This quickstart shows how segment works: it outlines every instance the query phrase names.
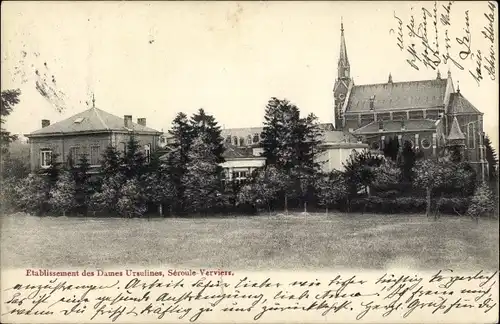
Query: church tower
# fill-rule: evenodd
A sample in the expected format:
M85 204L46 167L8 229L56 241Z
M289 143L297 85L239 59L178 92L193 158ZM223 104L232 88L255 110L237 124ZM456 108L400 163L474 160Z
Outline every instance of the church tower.
M343 123L342 108L350 87L352 88L353 82L350 76L350 68L345 41L344 33L343 22L341 22L341 30L340 53L338 63L338 75L333 89L334 99L335 128L340 131L343 127Z

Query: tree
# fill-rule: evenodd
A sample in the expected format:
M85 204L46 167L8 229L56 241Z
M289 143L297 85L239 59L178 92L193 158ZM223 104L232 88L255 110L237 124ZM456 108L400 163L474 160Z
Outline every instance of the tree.
M415 170L415 185L426 190L426 216L429 217L431 213L432 194L435 189L442 186L446 183L447 179L452 173L452 169L450 163L446 162L437 161L432 159L425 159L417 162Z
M141 180L140 184L144 191L144 194L148 202L157 205L160 216L163 216L163 205L165 204L172 205L175 195L175 188L165 166L159 162L159 158L157 154L153 154L148 170Z
M198 213L206 211L218 205L218 201L221 195L221 187L220 178L218 173L219 169L213 147L207 144L207 139L202 136L196 138L192 145L189 155L189 160L186 166L186 172L182 178L182 185L184 188L184 197L189 203L188 210Z
M117 204L121 196L120 190L124 184L126 179L121 173L115 173L117 174L103 176L102 183L100 190L93 193L90 199L89 209L94 212L106 212L112 214L117 211Z
M303 200L305 208L309 193L314 186L314 182L317 174L321 169L321 165L316 158L323 150L322 146L323 140L323 132L318 123L317 117L311 114L304 118L300 118L300 111L296 106L285 99L281 100L274 97L268 101L266 108L264 126L262 135L263 139L263 156L266 157L266 165L270 166L273 165L287 174L289 178L294 179L288 192L285 193L285 208L286 210L288 194L296 194Z
M84 214L88 213L87 212L87 206L93 189L90 182L90 174L89 176L90 165L86 154L81 154L77 166L71 168L71 172L75 183L75 194L76 206L78 210Z
M385 157L395 162L397 160L399 153L399 141L397 137L393 136L385 138L385 141L383 149L383 153Z
M76 195L76 185L75 181L70 172L66 171L62 171L59 176L57 181L54 186L50 191L50 198L49 203L53 210L60 212L65 216L67 212L72 210L77 204L75 197Z
M485 152L486 150L485 158L488 164L488 171L489 169L488 180L493 181L497 180L496 177L496 173L495 171L498 161L497 155L495 149L494 149L490 139L487 135L484 138Z
M319 203L326 208L326 214L328 214L328 207L334 204L338 203L347 199L348 189L344 178L342 173L340 172L333 171L325 177L323 177L317 182Z
M413 179L413 169L415 165L417 159L417 155L412 146L411 142L405 141L399 155L399 166L401 170L401 179L407 183L411 183Z
M14 200L16 203L18 208L26 212L41 215L47 210L47 204L49 197L49 191L50 189L46 180L40 174L32 173L25 178L19 181L14 187Z
M384 160L380 166L374 169L373 186L379 189L386 189L394 186L400 182L402 176L402 172L400 168L396 164L396 163L391 160Z
M181 112L177 114L172 123L172 127L169 132L173 139L173 142L171 146L171 150L168 154L166 165L167 172L170 174L171 179L176 195L175 204L174 206L179 212L184 210L184 188L182 182L182 180L186 172L186 166L189 160L189 153L193 140L193 130L185 114Z
M193 139L203 135L203 137L207 144L211 145L212 149L212 153L215 155L217 163L223 163L224 161L223 155L224 151L223 138L221 134L221 129L215 119L212 115L207 115L203 108L199 108L198 113L192 115L190 122L193 134Z
M5 122L6 117L10 115L13 110L14 106L20 102L19 96L20 98L21 92L19 88L14 90L5 90L1 91L0 119L0 138L1 150L0 154L2 156L8 152L8 144L17 138L15 135L10 135L10 133L2 127Z
M127 179L123 186L119 189L118 194L119 197L116 206L118 213L123 216L130 218L135 217L141 217L146 211L145 199L144 194L138 180L135 178Z
M140 177L145 171L146 159L142 151L141 151L139 143L134 134L132 134L127 142L127 147L122 160L122 171L125 177L128 179L135 177Z
M344 169L344 176L349 187L349 194L354 195L362 189L367 194L369 194L369 187L375 179L375 169L382 164L382 157L374 155L369 150L364 150L361 152L354 151L349 157L347 161L343 163Z
M285 191L289 186L290 179L286 173L274 166L268 166L263 169L259 170L252 182L244 185L240 190L238 197L238 204L264 205L267 206L268 211L271 212L271 205L272 201L278 198L280 192Z
M484 216L492 216L495 209L495 200L491 191L486 183L482 183L476 190L471 200L467 213L478 222L479 217Z
M101 162L101 172L104 177L108 177L113 175L119 172L120 168L120 154L114 145L109 145L103 154Z

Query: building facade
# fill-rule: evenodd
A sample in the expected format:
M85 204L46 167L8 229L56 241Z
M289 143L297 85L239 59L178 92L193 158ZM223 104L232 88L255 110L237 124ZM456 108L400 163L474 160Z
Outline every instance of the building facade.
M92 108L51 125L49 120L42 120L42 128L26 135L29 139L30 149L30 163L32 171L48 168L54 156L59 163L67 163L71 160L77 164L82 154L86 156L91 166L91 170L96 171L100 165L103 153L109 145L115 146L120 152L124 152L130 136L134 135L148 160L151 155L157 148L161 132L155 130L146 126L146 118L140 118L133 124L131 115L125 115L123 119L97 108L94 103Z
M414 148L422 151L426 158L441 156L451 145L461 145L464 158L475 166L479 174L484 178L487 173L487 164L485 157L483 122L483 114L464 97L458 86L456 90L449 70L446 78L442 78L439 70L435 79L429 80L394 82L390 72L387 83L356 85L351 75L343 26L341 23L341 38L338 65L338 74L333 88L334 100L335 130L347 131L374 150L381 150L390 137L397 138L402 146L404 142L410 143Z

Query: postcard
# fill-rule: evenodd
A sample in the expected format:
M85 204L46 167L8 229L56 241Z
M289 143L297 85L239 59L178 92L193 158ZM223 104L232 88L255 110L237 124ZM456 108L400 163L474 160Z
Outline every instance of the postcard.
M0 315L3 323L497 323L499 310L498 49L498 2L488 1L388 2L326 1L227 2L3 1L1 19L1 244Z

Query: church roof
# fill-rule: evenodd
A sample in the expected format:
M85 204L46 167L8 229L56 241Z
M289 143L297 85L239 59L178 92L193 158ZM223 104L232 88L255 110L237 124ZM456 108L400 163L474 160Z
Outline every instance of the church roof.
M356 85L352 88L346 111L347 113L351 112L370 111L370 102L372 98L374 105L373 111L388 109L393 110L402 109L423 108L430 107L443 106L444 102L447 84L447 79L434 79L430 80L386 83L376 84Z
M462 140L466 138L461 130L456 116L455 116L452 123L450 131L448 136L448 140Z
M110 132L108 131L123 132L132 131L140 133L160 133L159 131L145 126L134 123L132 123L132 129L125 128L124 119L106 112L97 108L93 107L82 112L48 126L35 131L26 136L58 135L71 133L90 132Z
M455 92L457 93L452 93L450 96L449 109L449 113L455 113L459 114L464 113L481 114L481 112L468 101L460 92Z
M424 119L417 119L413 120L404 120L405 131L410 131L431 130L436 128L436 120ZM369 124L355 130L354 133L355 135L378 133L379 131L379 121L374 121ZM384 132L400 132L402 124L401 120L383 120L383 128Z

